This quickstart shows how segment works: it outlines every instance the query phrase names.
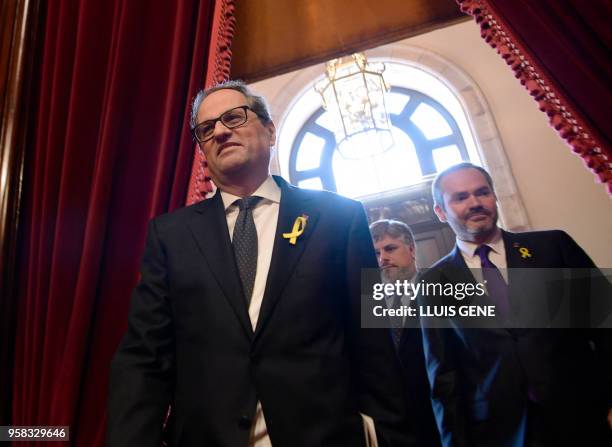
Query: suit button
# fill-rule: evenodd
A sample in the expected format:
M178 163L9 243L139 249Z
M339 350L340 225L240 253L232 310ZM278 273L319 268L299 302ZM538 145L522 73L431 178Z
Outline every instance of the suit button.
M238 421L238 425L242 428L249 429L251 426L251 418L245 415L241 415Z

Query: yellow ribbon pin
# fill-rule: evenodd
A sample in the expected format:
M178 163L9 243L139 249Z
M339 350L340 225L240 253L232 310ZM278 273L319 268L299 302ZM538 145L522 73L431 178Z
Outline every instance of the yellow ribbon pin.
M308 216L304 215L297 217L293 225L293 227L290 233L283 233L283 238L289 239L289 244L295 245L298 237L302 235L306 226Z
M532 256L528 249L524 247L518 248L522 258L526 259L524 258L532 257Z

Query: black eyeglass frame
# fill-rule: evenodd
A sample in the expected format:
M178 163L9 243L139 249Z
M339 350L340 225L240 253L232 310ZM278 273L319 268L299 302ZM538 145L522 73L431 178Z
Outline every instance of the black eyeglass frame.
M247 105L243 105L229 109L224 112L215 119L207 120L200 123L191 129L192 137L199 143L204 143L211 140L214 136L214 128L219 120L225 127L229 129L233 129L242 126L248 122L248 115L247 110L250 110L254 113L259 117L256 113L251 107ZM236 125L230 126L223 121L223 117L229 113L237 109L242 109L244 112L244 121ZM195 130L205 124L210 124L213 131L210 136L204 139L199 139Z

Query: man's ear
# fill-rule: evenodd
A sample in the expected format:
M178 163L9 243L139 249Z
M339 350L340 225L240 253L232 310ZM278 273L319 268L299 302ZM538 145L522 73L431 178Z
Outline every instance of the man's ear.
M276 142L276 129L274 124L271 120L266 126L270 136L270 147L274 146Z
M434 209L434 211L438 218L441 222L446 223L447 221L446 215L444 211L440 205L439 204L435 204Z

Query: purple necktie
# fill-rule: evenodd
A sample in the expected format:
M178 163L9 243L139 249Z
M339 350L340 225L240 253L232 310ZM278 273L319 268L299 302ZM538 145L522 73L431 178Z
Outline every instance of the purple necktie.
M496 306L496 314L504 320L508 317L510 312L508 294L508 287L499 269L489 260L489 253L492 248L486 245L482 245L477 248L475 252L480 257L483 277L486 282L487 291L490 298Z

